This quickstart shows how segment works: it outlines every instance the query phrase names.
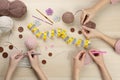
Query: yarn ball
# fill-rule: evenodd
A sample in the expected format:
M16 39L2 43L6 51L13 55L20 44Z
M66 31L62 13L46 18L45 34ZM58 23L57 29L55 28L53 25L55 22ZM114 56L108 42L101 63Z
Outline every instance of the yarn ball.
M74 16L72 12L65 12L62 17L63 22L69 24L73 22L74 20Z
M87 22L84 26L94 29L96 28L96 23L95 23L91 21Z
M27 9L26 5L22 2L18 0L16 0L11 2L10 3L9 9L10 15L11 16L17 18L19 18L23 16L27 11Z
M3 33L7 33L11 31L13 27L13 20L11 18L6 16L2 16L1 18L0 16L0 37Z
M7 16L9 15L9 1L7 0L0 0L0 16L4 16L2 15Z
M27 49L32 50L32 49L36 49L38 45L37 41L35 37L29 37L25 40L25 44L27 48Z

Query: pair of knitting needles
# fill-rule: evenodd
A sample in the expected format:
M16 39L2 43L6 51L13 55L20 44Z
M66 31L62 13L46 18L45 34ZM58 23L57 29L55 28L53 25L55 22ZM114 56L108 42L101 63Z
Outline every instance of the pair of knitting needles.
M54 22L41 12L37 9L35 10L39 13L46 19L51 23L48 24L52 23L50 24L54 24ZM48 22L41 20L44 22L48 23ZM34 17L34 16L33 15L33 17Z

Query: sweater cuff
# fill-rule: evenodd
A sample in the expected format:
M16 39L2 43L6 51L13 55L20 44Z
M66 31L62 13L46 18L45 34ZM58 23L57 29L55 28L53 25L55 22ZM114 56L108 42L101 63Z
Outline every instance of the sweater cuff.
M114 4L118 2L119 1L120 1L120 0L115 0L111 0L111 4Z
M115 50L119 55L120 53L120 39L116 41L115 46Z

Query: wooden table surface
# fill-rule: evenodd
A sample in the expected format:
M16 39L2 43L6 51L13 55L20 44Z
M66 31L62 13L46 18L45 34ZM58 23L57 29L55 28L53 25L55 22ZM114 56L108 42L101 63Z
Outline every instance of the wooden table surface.
M28 11L26 15L23 18L19 19L13 19L15 24L10 37L8 41L8 35L5 36L1 38L0 42L0 46L4 46L5 51L9 53L9 57L15 50L15 47L13 50L9 50L7 45L6 47L4 43L6 41L12 42L10 43L14 44L17 48L24 51L25 53L27 50L24 44L25 39L29 36L33 36L35 35L31 33L31 31L27 29L27 25L31 22L35 21L35 19L31 15L35 15L43 19L45 18L35 11L36 8L43 12L44 13L47 8L52 8L54 11L54 15L48 17L52 19L56 16L60 16L61 17L64 12L69 11L75 13L77 10L87 8L91 6L97 2L99 0L22 0L27 6ZM56 38L52 39L54 40L49 39L45 42L40 39L37 39L39 44L37 51L43 53L39 56L40 60L40 63L41 67L47 75L49 80L71 80L72 68L72 59L75 54L82 49L73 45L67 45L63 40ZM119 38L120 36L120 4L118 3L119 4L109 5L111 4L107 5L103 9L99 11L93 20L97 25L97 29L110 36L115 38ZM114 80L120 80L120 55L116 54L112 48L109 45L102 41L98 39L93 39L91 43L91 47L99 49L108 52L104 56L105 63L113 79ZM78 27L80 13L78 13L75 17L75 23L72 25L67 25L62 22L62 19L60 22L56 23L52 26L49 25L42 22L40 22L41 24L39 27L40 30L43 31L54 29L60 27L67 30L67 33L71 36L73 36L77 38L84 38L83 35L78 35L77 31L79 30L79 25ZM38 80L31 68L26 67L26 65L29 65L27 59L23 60L24 64L20 63L13 77L13 80ZM95 64L93 62L84 66L84 67L81 72L80 76L80 80L101 80L100 74ZM2 57L2 53L0 53L0 80L5 80L2 78L4 78L7 68L8 68L9 58L4 58ZM19 26L25 27L24 28L24 32L21 33L17 31L17 30ZM75 32L71 34L70 30L71 26L75 28ZM23 38L19 40L18 36L19 34L23 34ZM49 58L48 54L49 52L53 52L53 56ZM47 62L46 64L42 64L41 62L44 58Z

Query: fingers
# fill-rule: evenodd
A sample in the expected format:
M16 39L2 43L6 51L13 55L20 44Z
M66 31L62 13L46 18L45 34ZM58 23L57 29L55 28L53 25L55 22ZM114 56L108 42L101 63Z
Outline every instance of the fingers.
M85 26L82 26L82 29L89 31L93 30L92 29Z
M85 51L80 51L76 56L75 58L80 60L86 55L83 55L87 52Z
M94 59L99 56L103 56L99 53L97 53L97 50L93 49L91 50L89 50L89 52L90 56Z
M92 50L89 50L89 53L92 58L95 59L95 57L93 53L92 54Z
M83 28L82 31L82 32L84 36L88 39L89 39L88 34Z
M38 55L33 54L36 52L33 50L30 51L30 52L32 56L32 58L38 58Z
M21 59L23 59L24 55L22 54L21 53L18 57L19 62Z
M90 16L88 15L86 15L86 19L85 19L83 24L85 24L90 21Z
M85 59L86 54L84 53L82 53L79 59L82 61Z
M81 20L81 24L84 24L85 19L86 15L86 13L83 9L82 11Z
M28 51L27 54L29 59L32 60L32 55L30 51Z
M87 27L83 26L82 28L82 32L84 36L88 39L90 38L90 33L91 29ZM89 33L88 34L88 32L89 32Z

